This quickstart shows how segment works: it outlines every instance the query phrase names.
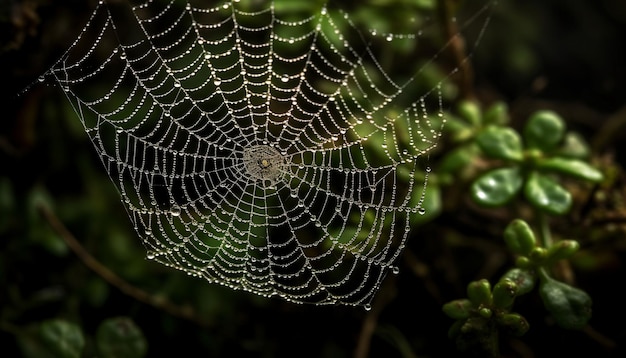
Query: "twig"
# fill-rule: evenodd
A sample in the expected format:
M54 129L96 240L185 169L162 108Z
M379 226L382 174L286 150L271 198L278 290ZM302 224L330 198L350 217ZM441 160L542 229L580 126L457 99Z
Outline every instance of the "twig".
M110 284L116 287L125 294L143 303L150 305L171 315L191 321L202 326L211 326L210 322L196 316L193 308L177 305L171 302L166 297L156 297L124 280L92 256L69 231L58 218L52 210L45 206L41 205L37 207L40 213L57 233L87 267L93 271Z
M454 66L458 71L460 79L458 83L462 99L473 100L475 97L473 86L474 73L470 61L467 61L467 55L465 49L465 44L463 39L459 33L458 27L456 23L453 19L451 0L441 0L438 7L440 18L443 24L443 29L445 37L450 40L450 44L449 49L455 63Z

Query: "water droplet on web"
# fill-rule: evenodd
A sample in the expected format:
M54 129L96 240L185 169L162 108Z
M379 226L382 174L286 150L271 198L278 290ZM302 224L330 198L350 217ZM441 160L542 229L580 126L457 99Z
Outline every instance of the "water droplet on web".
M425 169L426 172L431 172L431 170L432 170L430 166L427 166Z
M40 76L39 78L38 76L38 81L40 82L44 82L45 81L45 77L44 76Z
M419 209L417 210L420 215L424 215L426 213L426 209L423 208L423 207L419 207L421 208L417 208Z
M78 113L90 133L105 133L108 129L113 135L95 138L108 172L123 196L128 210L147 249L146 256L204 279L263 295L276 294L287 300L315 304L336 302L327 282L318 282L290 291L312 269L286 257L306 244L312 261L321 257L329 274L338 277L332 283L342 295L337 304L357 305L371 311L370 299L379 287L383 274L398 274L399 268L386 263L398 255L409 232L409 218L425 213L423 200L410 204L407 198L415 198L424 189L400 170L428 177L429 167L415 168L415 157L428 154L440 134L439 128L426 122L443 101L440 86L432 85L414 107L393 107L389 103L413 90L414 81L393 90L395 69L380 65L378 55L390 56L395 49L377 46L388 41L401 41L418 36L391 32L385 28L371 31L372 53L366 44L353 45L353 31L345 32L349 16L345 12L323 9L310 19L290 22L288 26L266 22L267 12L239 17L239 0L226 0L205 8L201 2L184 1L180 11L167 11L145 28L146 41L136 45L121 44L110 27L115 19L90 24L87 28L94 36L80 35L79 39L97 40L70 48L67 56L38 78L41 83L49 75L72 99L83 100L85 84L105 83L94 88L92 113ZM101 62L92 67L80 56L98 49L103 42L118 50L114 56L109 49L110 62ZM163 10L158 1L145 1L136 10L158 13ZM107 71L110 66L139 65L135 74ZM344 255L354 258L356 276L342 269ZM237 237L258 236L258 246L242 245ZM404 213L400 225L389 221L391 213ZM286 275L277 283L271 274L274 266ZM248 25L260 31L257 35L243 29ZM404 140L400 127L413 132ZM273 2L261 1L271 13ZM335 24L335 15L347 18ZM218 245L226 255L216 255ZM373 219L376 230L369 232ZM277 235L287 235L279 240L273 240ZM327 293L325 303L318 299ZM102 120L91 121L92 114Z
M391 270L393 274L399 274L400 270L398 266L392 266Z

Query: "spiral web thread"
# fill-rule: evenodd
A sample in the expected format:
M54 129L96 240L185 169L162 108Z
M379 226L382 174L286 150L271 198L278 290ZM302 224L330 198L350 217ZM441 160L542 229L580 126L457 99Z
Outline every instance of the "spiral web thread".
M296 303L365 305L366 309L382 281L405 245L412 217L423 212L424 191L429 172L419 166L420 158L436 146L444 122L440 84L430 89L398 110L400 98L414 78L399 84L382 68L362 35L354 46L344 34L357 32L348 16L335 20L325 6L313 16L288 21L277 16L272 3L258 9L244 8L235 0L209 9L174 0L167 2L149 1L124 10L100 3L78 39L49 72L66 93L119 192L130 217L148 252L146 257L212 282L266 296L277 296ZM426 110L434 104L434 116Z

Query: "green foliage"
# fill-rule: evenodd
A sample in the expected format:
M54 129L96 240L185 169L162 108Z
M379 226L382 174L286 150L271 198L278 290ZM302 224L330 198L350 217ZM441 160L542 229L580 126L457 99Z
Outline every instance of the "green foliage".
M22 347L22 352L25 358L76 358L80 357L85 345L85 339L81 327L74 323L61 319L51 319L31 326L24 330L19 332L17 336L19 342Z
M560 326L567 329L581 329L586 326L588 321L591 317L591 307L592 303L591 299L587 293L579 289L545 276L542 279L539 290L540 294L545 306Z
M469 165L473 160L467 149L475 146L480 149L480 153L493 164L471 184L470 192L473 200L480 205L492 208L519 205L520 192L533 210L533 216L538 220L542 235L538 239L526 220L515 219L505 228L503 236L507 249L516 256L516 266L505 273L491 289L488 280L474 281L468 285L467 299L454 300L443 306L444 313L456 320L450 331L460 349L468 349L494 357L499 355L498 341L499 331L518 336L523 335L529 328L528 321L519 314L511 311L517 297L531 293L539 282L539 293L545 306L559 326L568 329L582 329L591 317L591 299L585 292L552 278L549 273L557 261L570 259L578 250L580 246L575 240L561 240L553 242L545 215L564 215L572 209L573 195L559 182L558 177L568 177L598 184L604 179L602 173L583 160L588 151L584 142L575 134L565 132L565 123L556 113L549 111L536 111L525 124L521 137L513 128L506 126L509 121L500 119L488 125L475 104L462 103L458 111L466 121L466 125L455 124L453 129L462 143L460 149L464 156L459 160L460 153L452 152L444 161L456 162L447 166L450 170L461 171L463 164ZM495 110L489 110L491 116L502 118L502 114L494 115Z
M147 342L142 332L131 319L123 316L104 320L98 328L96 335L97 346L101 357L106 358L114 358L118 357L133 358L145 357L147 350Z
M476 137L476 143L487 158L503 161L507 167L491 169L479 177L472 186L471 190L473 199L479 204L490 207L499 206L509 203L522 188L525 199L536 209L554 215L563 215L570 210L572 203L571 195L551 174L559 174L597 183L603 179L602 173L586 163L567 155L568 147L562 146L565 133L565 124L557 114L549 111L539 111L530 117L524 128L522 138L513 128L494 126L489 126L481 131ZM573 149L574 152L579 153L579 149ZM527 149L522 144L526 143Z

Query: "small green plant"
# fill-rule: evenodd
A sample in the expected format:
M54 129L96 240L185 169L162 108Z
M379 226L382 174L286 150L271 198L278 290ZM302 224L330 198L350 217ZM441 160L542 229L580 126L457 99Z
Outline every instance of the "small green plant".
M471 183L470 191L473 201L482 207L493 208L522 204L521 198L531 207L531 217L540 229L540 235L536 234L525 220L513 219L504 231L503 238L509 251L516 256L515 266L506 272L493 287L486 279L471 282L467 288L467 298L451 301L443 306L443 312L456 321L448 332L460 350L468 350L494 357L499 355L499 335L501 331L520 337L530 328L526 318L512 310L516 298L534 291L537 287L544 306L558 325L566 329L582 329L591 317L591 299L587 293L552 277L553 269L559 261L568 259L580 248L576 240L553 240L547 215L562 215L568 212L572 206L572 195L559 181L560 177L567 176L598 184L603 178L603 174L582 159L589 153L584 143L575 133L566 133L564 121L555 113L548 111L539 111L533 114L525 125L522 135L506 125L509 120L490 120L490 115L481 116L477 106L465 102L459 112L472 126L457 126L457 137L462 139L462 153L481 153L494 164Z

